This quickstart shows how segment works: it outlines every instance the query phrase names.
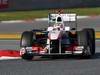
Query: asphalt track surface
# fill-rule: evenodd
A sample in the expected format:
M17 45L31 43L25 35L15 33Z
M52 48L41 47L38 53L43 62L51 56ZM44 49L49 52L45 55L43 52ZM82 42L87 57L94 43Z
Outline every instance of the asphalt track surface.
M28 61L20 59L16 60L4 60L0 61L0 75L100 75L100 40L98 40L100 39L96 40L96 52L95 56L91 59L80 59L79 56L70 56L66 57L62 58L64 57L58 59L44 58L36 59L38 60ZM47 22L34 22L34 21L31 23L32 22L24 23L8 24L0 23L0 33L21 33L25 30L29 30L34 28L38 28L38 27L40 28L44 27L45 29ZM81 24L80 29L86 27L90 27L90 28L92 27L96 29L96 31L100 31L100 24L99 26L100 22L100 17L93 17L95 18L84 19L78 20L78 24ZM0 40L0 49L8 49L19 50L19 42L21 41L17 40ZM33 25L35 24L36 26Z

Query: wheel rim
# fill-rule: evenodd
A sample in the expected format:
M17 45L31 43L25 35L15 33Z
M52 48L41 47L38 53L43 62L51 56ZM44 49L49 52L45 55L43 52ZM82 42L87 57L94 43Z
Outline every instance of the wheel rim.
M83 50L83 56L90 56L91 54L90 47L88 46L84 48L86 49Z

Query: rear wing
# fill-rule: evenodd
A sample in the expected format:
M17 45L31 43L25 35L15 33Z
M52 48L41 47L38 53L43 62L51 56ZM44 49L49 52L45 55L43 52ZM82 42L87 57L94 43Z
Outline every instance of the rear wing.
M75 22L77 19L77 15L75 14L50 14L48 15L49 21L49 23L56 23L58 17L60 16L63 22L67 21L65 22L71 22L69 21Z

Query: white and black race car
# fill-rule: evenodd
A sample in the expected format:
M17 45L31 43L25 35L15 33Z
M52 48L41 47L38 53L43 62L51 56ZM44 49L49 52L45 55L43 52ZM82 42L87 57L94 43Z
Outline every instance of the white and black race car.
M22 35L20 43L20 47L21 47L20 51L20 55L21 55L23 59L27 59L31 60L34 56L48 56L65 55L67 56L69 54L78 54L82 56L83 57L90 57L94 55L95 53L95 30L91 28L87 28L83 29L80 31L77 30L77 18L76 14L61 14L57 13L59 14L49 14L49 25L47 29L48 30L39 30L35 29L31 31L26 31L22 33Z

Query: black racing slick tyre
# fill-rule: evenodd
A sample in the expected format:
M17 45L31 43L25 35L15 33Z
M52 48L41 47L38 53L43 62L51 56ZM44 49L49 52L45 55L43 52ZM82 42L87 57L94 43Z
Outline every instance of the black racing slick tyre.
M92 45L95 43L91 41L93 41L93 37L92 39L93 35L92 32L89 31L85 29L81 31L78 33L78 43L80 46L84 46L83 52L82 53L82 57L85 58L89 58L95 54L95 52L92 48ZM90 34L91 34L91 35L90 36Z
M35 39L35 36L33 32L29 31L26 31L22 33L22 35L20 43L20 47L24 48L28 47L32 47L33 43L33 39ZM28 60L32 60L33 56L31 53L30 55L26 49L25 52L22 56L21 55L22 59Z
M24 55L23 53L22 57L21 55L22 59L28 60L32 60L32 59L34 56L30 54L25 53Z
M78 45L81 46L85 46L86 45L87 46L88 45L87 38L87 34L83 31L79 31L77 37L78 41Z
M84 58L90 57L90 55L88 54L90 54L87 48L88 46L88 45L87 32L83 31L79 31L81 32L78 32L78 37L77 35L78 39L78 45L80 46L84 46L84 50L83 48L82 53L81 57Z
M83 30L87 32L88 32L88 36L89 42L88 42L90 46L91 54L94 55L95 53L95 30L91 28L87 28Z
M23 47L28 47L32 46L33 40L33 32L29 31L26 31L22 33L21 41L20 42L20 46Z

